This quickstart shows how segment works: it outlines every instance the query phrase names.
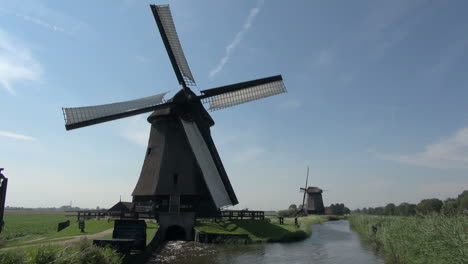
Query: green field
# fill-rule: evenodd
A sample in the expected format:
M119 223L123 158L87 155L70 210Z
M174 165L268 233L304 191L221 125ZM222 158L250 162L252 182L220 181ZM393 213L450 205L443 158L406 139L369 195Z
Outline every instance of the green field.
M4 229L2 233L2 237L8 240L21 237L32 235L39 235L49 233L57 230L57 224L64 221L73 219L64 215L52 215L34 214L29 215L5 215L4 219L5 223Z
M298 219L300 226L296 228L293 218L285 218L285 224L281 225L278 222L276 217L264 220L222 220L215 222L211 220L199 220L196 224L195 229L202 233L223 234L247 234L253 242L289 242L301 240L311 235L310 225L326 221L328 218L324 216L312 216L302 217Z
M352 215L349 219L351 227L367 240L378 250L382 252L389 263L411 263L458 264L467 263L468 257L468 216L455 216L451 217L443 216L411 217L358 215Z
M101 220L86 220L85 223L86 226L84 234L80 232L76 218L57 213L51 214L42 213L16 214L9 212L5 217L5 228L0 237L2 247L8 247L39 244L66 239L67 238L75 236L95 234L109 229L113 227L113 221ZM70 219L71 223L70 226L57 233L57 224Z

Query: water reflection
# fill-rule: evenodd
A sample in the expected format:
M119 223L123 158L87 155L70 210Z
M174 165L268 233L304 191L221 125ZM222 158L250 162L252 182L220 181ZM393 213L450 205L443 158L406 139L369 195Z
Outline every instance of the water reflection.
M258 264L263 263L349 263L385 263L372 250L362 245L356 233L349 229L349 225L347 221L334 221L312 226L313 232L312 237L300 242L281 244L282 243L264 244L242 245L224 245L202 244L181 241L169 242L163 250L157 255L153 256L149 263L154 264L159 263L163 264L200 263L254 263Z

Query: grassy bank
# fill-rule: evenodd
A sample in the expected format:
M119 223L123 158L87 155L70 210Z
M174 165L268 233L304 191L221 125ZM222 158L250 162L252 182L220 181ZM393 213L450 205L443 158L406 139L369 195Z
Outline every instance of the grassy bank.
M91 245L90 241L83 240L72 246L48 246L25 248L16 250L0 251L0 263L5 264L46 264L50 263L59 264L69 264L73 263L80 264L122 264L122 257L114 251L108 248L99 248Z
M359 215L353 215L349 218L350 226L362 236L373 244L373 246L383 253L389 263L435 263L440 264L445 263L450 264L463 263L467 263L468 255L468 217L464 216L447 217L443 216L414 217L381 216Z
M310 225L322 222L329 220L324 216L311 216L302 217L298 218L299 223L299 227L294 226L294 218L285 218L283 226L279 224L277 218L273 217L265 220L222 220L215 222L211 220L198 220L195 227L199 232L215 234L247 234L252 242L289 242L298 241L306 238L311 235Z

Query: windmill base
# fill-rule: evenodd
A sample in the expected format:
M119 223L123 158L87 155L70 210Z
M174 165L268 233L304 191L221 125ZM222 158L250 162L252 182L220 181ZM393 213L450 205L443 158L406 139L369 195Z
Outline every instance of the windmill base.
M166 240L184 240L189 241L194 240L194 236L195 212L159 212L157 217L161 232L162 237Z

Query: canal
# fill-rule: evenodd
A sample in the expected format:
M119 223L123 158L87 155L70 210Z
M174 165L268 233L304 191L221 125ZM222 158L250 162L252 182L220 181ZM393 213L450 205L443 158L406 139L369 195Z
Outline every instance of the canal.
M205 244L201 244L193 242L185 242L181 241L169 242L162 251L152 257L147 264L171 264L194 263L240 263L238 264L251 263L259 264L286 263L290 264L301 263L315 263L319 264L326 263L358 263L365 264L384 263L383 259L375 254L373 250L362 243L358 236L354 231L350 230L348 222L344 220L332 221L312 226L312 236L304 241L291 243L275 243L243 245Z

